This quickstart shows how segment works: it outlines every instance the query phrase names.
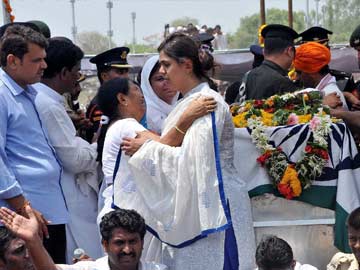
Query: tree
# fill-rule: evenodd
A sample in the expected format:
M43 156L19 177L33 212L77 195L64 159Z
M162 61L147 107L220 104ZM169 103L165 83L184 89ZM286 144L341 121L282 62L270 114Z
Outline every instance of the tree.
M172 21L171 21L170 25L174 27L181 26L186 26L190 23L192 23L195 27L195 25L199 25L199 23L198 19L185 16L186 17L183 17L176 19Z
M101 34L101 33L95 31L92 31L88 32L82 32L78 34L77 39L77 43L79 47L83 50L85 54L96 54L100 53L109 49L109 40L107 36ZM111 48L115 47L117 45L113 42L111 42Z
M229 45L230 48L248 48L252 44L257 43L258 35L258 29L260 25L260 15L261 14L257 13L250 16L247 16L240 19L240 25L234 34L230 34L228 37ZM266 18L267 24L277 23L278 24L288 25L288 11L275 8L271 8L266 11ZM296 31L303 31L305 28L305 16L304 12L300 11L301 12L293 12L293 26Z
M142 44L134 44L134 46L130 43L125 43L124 47L125 46L129 47L131 51L129 52L134 53L153 53L157 52L157 49L154 47L150 45Z
M321 7L322 15L321 13L322 21L322 25L333 32L331 39L331 43L348 43L350 36L352 32L360 22L360 0L327 0L325 4Z

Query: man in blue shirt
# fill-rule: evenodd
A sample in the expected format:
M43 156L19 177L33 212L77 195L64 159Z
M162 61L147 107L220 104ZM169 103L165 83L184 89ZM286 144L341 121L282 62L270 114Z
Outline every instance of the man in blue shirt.
M45 61L47 41L42 35L27 27L21 26L11 26L6 31L1 41L0 58L2 68L0 72L0 197L0 205L10 207L20 214L26 216L25 206L31 203L41 227L41 231L47 239L45 239L45 245L56 262L65 262L65 224L68 220L68 215L60 183L62 169L50 144L47 135L42 126L34 101L37 91L30 85L40 81L44 70L47 66ZM51 225L47 226L47 220L51 221Z

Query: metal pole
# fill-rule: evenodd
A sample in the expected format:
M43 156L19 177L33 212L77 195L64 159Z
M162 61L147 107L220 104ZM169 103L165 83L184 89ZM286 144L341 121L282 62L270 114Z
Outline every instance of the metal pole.
M75 19L75 0L70 0L71 5L72 9L72 25L73 23L71 31L73 39L73 42L76 43L77 33L77 29Z
M7 24L11 22L10 15L7 11L6 9L6 5L5 5L4 1L2 1L3 13L3 24ZM10 5L10 0L8 0L8 1Z
M109 28L108 33L109 45L109 49L111 49L112 45L112 38L113 34L112 27L112 23L111 10L113 7L113 2L110 0L107 3L107 7L109 10Z
M309 0L306 0L306 27L308 28L310 27L310 23L309 8Z
M293 5L292 0L288 0L288 15L289 27L293 28Z
M316 4L316 24L318 27L319 23L319 4L320 0L315 0Z
M260 13L261 25L262 25L266 24L266 20L265 7L265 0L260 0Z
M135 24L136 14L135 12L131 12L132 21L133 31L132 47L132 51L134 51L131 53L135 53L136 36L135 33Z

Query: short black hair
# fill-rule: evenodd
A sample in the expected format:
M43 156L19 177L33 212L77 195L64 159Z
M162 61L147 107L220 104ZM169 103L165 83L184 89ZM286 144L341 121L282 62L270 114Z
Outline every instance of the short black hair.
M5 255L5 253L9 246L11 240L17 238L12 232L5 227L0 227L0 259L6 262Z
M37 32L29 27L24 26L20 25L14 25L8 27L5 32L0 41L0 58L1 66L7 66L7 55L12 54L22 60L24 55L29 51L28 47L29 43L35 44L44 49L49 45L46 39L41 33Z
M114 229L121 228L131 233L139 233L141 240L143 240L146 232L146 227L145 222L141 215L134 210L122 209L117 209L104 215L100 224L100 232L103 240L108 242L111 238Z
M320 69L319 72L320 75L328 75L326 74L330 73L330 69L328 65L326 65Z
M259 270L267 270L278 269L276 270L288 269L293 261L293 254L292 249L288 243L284 240L275 236L271 235L263 238L257 247L256 252L256 262Z
M49 39L49 45L46 50L47 54L45 60L48 66L44 71L43 78L53 78L57 74L64 68L68 69L69 71L83 58L84 54L82 50L78 46L74 44L68 39L56 37Z
M294 42L290 40L276 37L272 37L270 38L265 38L264 45L264 53L268 55L276 54L281 53L287 48L291 46L294 46Z
M360 230L360 207L357 208L351 212L347 219L346 223L347 227L350 227L356 230Z

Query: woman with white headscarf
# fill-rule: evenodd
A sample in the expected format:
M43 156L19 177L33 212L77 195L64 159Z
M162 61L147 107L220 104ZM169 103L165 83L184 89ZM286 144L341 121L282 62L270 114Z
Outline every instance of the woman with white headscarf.
M159 72L160 65L158 59L159 61L159 56L157 55L148 59L144 65L141 74L141 88L143 92L145 98L146 104L146 115L147 125L148 129L155 132L159 134L161 133L161 129L164 121L174 107L178 98L179 94L170 84L168 80Z

